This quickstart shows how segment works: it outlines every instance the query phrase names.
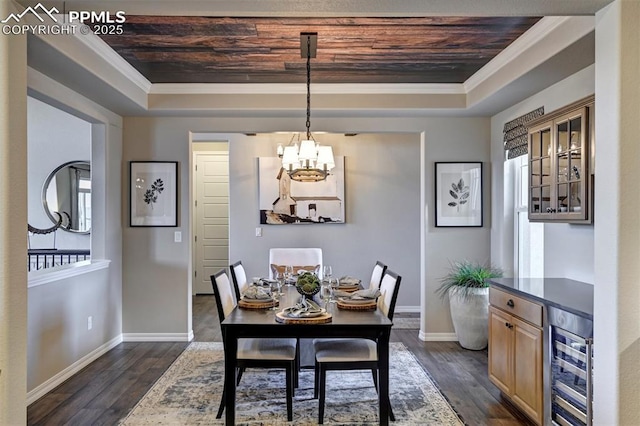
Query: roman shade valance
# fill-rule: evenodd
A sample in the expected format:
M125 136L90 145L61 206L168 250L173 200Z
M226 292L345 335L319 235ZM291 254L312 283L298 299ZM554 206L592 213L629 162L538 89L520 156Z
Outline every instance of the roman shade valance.
M506 123L505 123L503 132L504 136L504 148L506 152L506 158L509 159L515 158L528 153L528 133L526 125L527 122L544 114L544 107L539 108Z

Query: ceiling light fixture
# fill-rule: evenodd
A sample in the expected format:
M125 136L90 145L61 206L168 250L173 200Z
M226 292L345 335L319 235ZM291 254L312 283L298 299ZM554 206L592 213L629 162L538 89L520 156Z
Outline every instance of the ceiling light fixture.
M306 139L292 145L295 134L288 146L284 147L279 145L277 151L278 156L282 158L282 166L287 172L292 180L303 182L316 182L324 180L329 175L329 171L335 167L335 163L331 146L323 146L319 144L313 139L310 129L310 120L311 96L310 91L311 75L311 57L316 57L317 43L317 33L302 32L300 36L301 57L306 57L307 61L306 65L307 77L306 83L307 91L306 130Z

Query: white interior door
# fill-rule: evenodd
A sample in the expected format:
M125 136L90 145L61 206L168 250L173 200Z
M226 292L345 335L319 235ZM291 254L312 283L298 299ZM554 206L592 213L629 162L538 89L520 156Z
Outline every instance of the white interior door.
M210 153L196 153L195 188L195 211L196 223L194 245L195 256L194 287L194 294L209 294L213 293L210 277L220 269L229 266L228 248L229 238L229 177L228 152L221 152L217 151Z

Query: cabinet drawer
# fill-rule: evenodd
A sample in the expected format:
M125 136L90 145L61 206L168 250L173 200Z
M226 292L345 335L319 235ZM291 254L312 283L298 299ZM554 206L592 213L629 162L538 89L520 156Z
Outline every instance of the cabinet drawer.
M489 299L491 305L506 312L508 312L530 323L539 327L542 327L542 305L527 300L523 298L507 292L491 287L489 294Z

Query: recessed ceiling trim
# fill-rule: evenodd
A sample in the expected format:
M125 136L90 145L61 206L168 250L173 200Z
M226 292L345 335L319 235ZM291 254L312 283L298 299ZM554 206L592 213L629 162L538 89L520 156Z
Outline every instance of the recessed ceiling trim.
M498 70L506 66L545 37L554 29L566 23L572 17L544 17L503 50L484 66L470 77L464 83L465 91L468 92L474 89L485 81L490 77Z
M304 84L293 83L261 84L244 83L236 84L196 83L157 83L151 85L149 94L167 95L212 94L306 94L306 88ZM311 93L322 94L466 94L463 84L453 83L449 84L427 83L411 83L395 84L391 83L367 84L314 83Z
M78 32L74 36L89 48L97 55L109 63L121 74L141 89L148 94L152 87L152 83L116 52L105 42L93 33L83 35Z

